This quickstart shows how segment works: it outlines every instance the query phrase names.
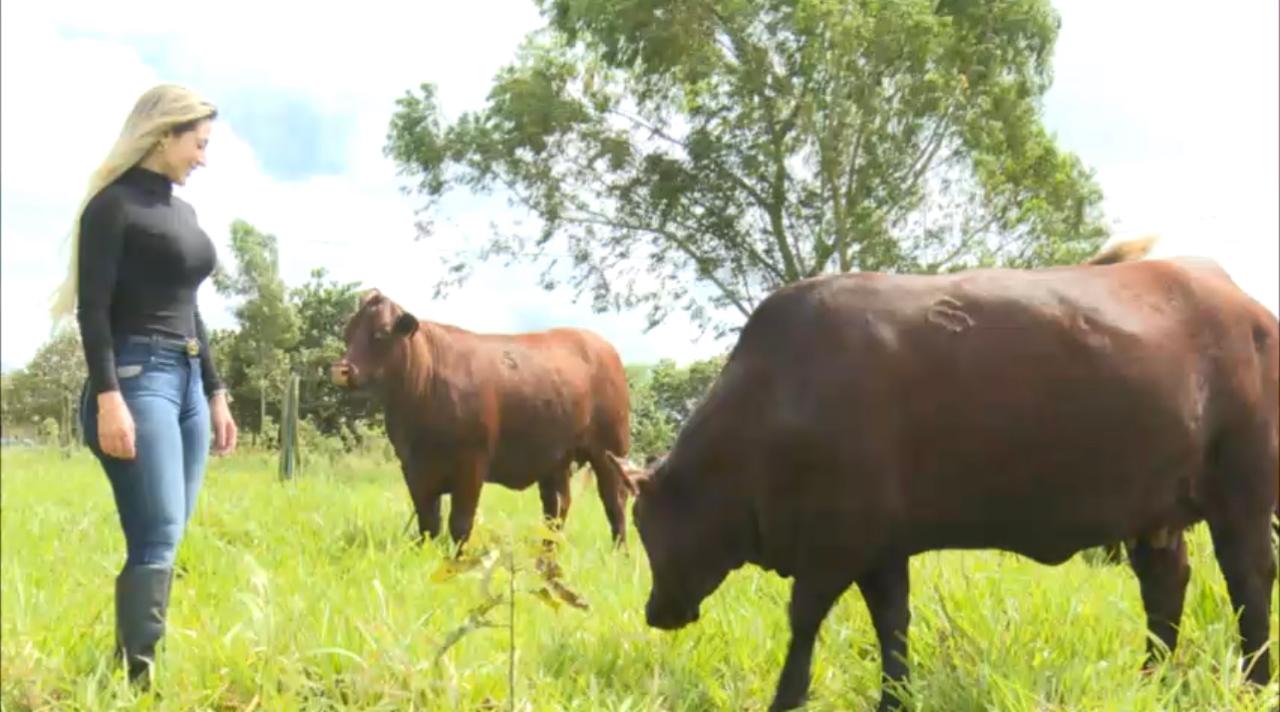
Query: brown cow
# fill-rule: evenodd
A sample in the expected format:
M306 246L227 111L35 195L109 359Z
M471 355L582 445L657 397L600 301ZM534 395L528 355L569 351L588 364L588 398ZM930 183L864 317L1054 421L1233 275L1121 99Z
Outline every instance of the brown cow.
M790 608L791 639L771 709L792 709L807 697L814 640L827 611L851 583L859 585L879 639L885 680L907 680L908 558L928 550L997 548L1056 565L1085 548L1128 539L1151 634L1171 651L1175 646L1189 572L1183 529L1206 519L1239 621L1249 680L1263 685L1269 676L1267 645L1271 586L1275 576L1268 525L1277 495L1278 324L1275 316L1242 292L1216 264L1196 259L1125 261L1143 253L1128 243L1094 258L1095 264L1034 270L982 269L942 276L853 274L815 278L785 287L765 299L749 318L718 380L681 430L668 457L634 479L638 489L633 514L654 578L645 613L649 626L674 630L697 620L700 605L734 569L748 562L794 579ZM899 704L890 688L881 688L881 709ZM1148 666L1161 647L1148 643Z
M440 497L451 494L449 533L459 546L470 534L483 483L494 482L519 491L538 483L545 517L562 524L570 506L570 479L573 465L590 462L616 545L625 543L625 501L630 483L605 452L625 454L630 446L628 388L621 360L612 345L590 331L567 329L512 335L476 334L450 325L421 321L376 290L367 291L345 328L346 354L331 369L332 380L341 387L376 390L385 408L387 432L401 466L418 518L420 535L438 536L441 528Z

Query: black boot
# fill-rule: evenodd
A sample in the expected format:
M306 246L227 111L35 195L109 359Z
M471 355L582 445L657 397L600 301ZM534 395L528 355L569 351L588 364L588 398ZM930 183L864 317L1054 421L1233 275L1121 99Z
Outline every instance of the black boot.
M125 567L116 579L116 657L124 657L130 681L148 687L150 678L149 672L155 658L155 650L164 633L173 569L167 566L140 565Z

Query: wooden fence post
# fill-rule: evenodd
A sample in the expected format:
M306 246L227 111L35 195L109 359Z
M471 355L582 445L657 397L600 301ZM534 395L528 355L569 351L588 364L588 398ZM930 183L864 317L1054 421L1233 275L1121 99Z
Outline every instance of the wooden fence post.
M297 423L298 419L298 403L299 377L295 374L290 374L281 409L279 477L282 481L291 480L298 470L299 456Z

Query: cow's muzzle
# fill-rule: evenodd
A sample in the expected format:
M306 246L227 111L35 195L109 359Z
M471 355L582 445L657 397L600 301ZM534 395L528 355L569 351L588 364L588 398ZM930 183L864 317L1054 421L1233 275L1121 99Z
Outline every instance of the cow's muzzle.
M356 370L349 362L343 361L339 361L332 364L330 368L330 375L332 383L341 388L356 388Z
M689 606L677 605L669 601L662 601L651 595L646 605L645 611L647 624L651 627L667 631L677 630L695 622L699 619L699 605Z

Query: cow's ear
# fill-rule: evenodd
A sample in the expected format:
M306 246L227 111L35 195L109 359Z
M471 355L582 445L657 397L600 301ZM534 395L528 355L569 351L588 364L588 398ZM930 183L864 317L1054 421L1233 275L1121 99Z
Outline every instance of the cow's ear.
M650 485L649 472L636 467L627 460L620 457L611 452L605 452L617 467L622 480L623 485L631 496L637 496L642 492L647 491Z
M397 319L394 325L393 330L396 335L407 337L413 335L416 331L418 327L418 320L411 314L405 311Z
M649 495L653 488L654 483L652 477L652 472L644 470L635 470L627 476L634 496Z
M375 288L370 288L362 293L359 297L359 306L363 307L375 298L381 296L381 294L379 290Z

